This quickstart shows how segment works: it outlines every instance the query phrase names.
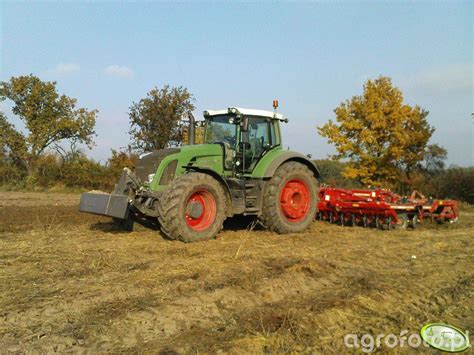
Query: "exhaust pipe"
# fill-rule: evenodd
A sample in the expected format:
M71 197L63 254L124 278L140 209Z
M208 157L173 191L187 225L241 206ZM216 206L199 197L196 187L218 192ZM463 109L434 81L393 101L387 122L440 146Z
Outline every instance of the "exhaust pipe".
M188 139L188 144L190 145L194 145L195 143L195 119L192 113L188 113L189 122Z

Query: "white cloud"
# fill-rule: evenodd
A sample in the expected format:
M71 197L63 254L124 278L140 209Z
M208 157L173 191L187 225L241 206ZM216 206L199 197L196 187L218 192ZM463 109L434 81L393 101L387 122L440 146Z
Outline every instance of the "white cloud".
M401 84L407 88L421 90L432 93L439 92L459 92L469 90L472 88L472 63L466 63L464 64L453 64L442 66L423 69L410 76L405 77L401 79Z
M76 63L65 63L61 62L54 68L48 71L49 73L57 75L63 75L79 71L80 70L80 66Z
M107 67L104 69L104 73L110 76L111 76L122 78L129 78L133 77L133 71L129 68L125 66L121 66L114 64L116 65L111 65Z

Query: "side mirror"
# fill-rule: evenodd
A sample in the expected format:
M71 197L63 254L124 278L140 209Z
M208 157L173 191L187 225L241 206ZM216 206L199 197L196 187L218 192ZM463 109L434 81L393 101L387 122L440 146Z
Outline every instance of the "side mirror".
M242 132L248 132L249 128L249 120L247 116L243 116L241 120L240 121L240 128Z

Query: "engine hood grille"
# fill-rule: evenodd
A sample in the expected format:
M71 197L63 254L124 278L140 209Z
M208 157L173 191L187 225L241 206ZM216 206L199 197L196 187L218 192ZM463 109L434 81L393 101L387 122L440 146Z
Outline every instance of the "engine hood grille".
M148 181L148 175L155 173L162 160L167 156L173 154L178 153L182 150L178 148L166 148L168 149L163 149L151 152L147 154L140 159L138 161L135 166L135 173L138 178L143 182Z

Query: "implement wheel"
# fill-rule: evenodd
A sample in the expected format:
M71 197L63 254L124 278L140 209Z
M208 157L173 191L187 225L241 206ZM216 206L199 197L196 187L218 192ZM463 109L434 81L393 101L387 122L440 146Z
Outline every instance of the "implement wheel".
M288 233L296 233L307 229L314 219L316 211L317 201L317 181L312 171L306 166L300 163L294 162L288 162L279 167L272 178L266 185L263 200L263 205L261 218L264 225L270 230L281 234Z
M417 229L419 225L420 221L420 220L417 214L413 215L410 219L410 223L409 224L413 229Z
M407 229L407 228L409 224L409 219L407 215L408 214L402 213L398 214L397 215L397 222L393 222L395 223L393 225L395 229Z
M209 175L205 174L192 172L181 176L174 180L169 189L164 193L165 197L161 202L160 215L159 219L163 233L168 237L172 239L178 239L184 242L191 242L211 239L215 237L222 228L225 217L225 192L218 181Z

